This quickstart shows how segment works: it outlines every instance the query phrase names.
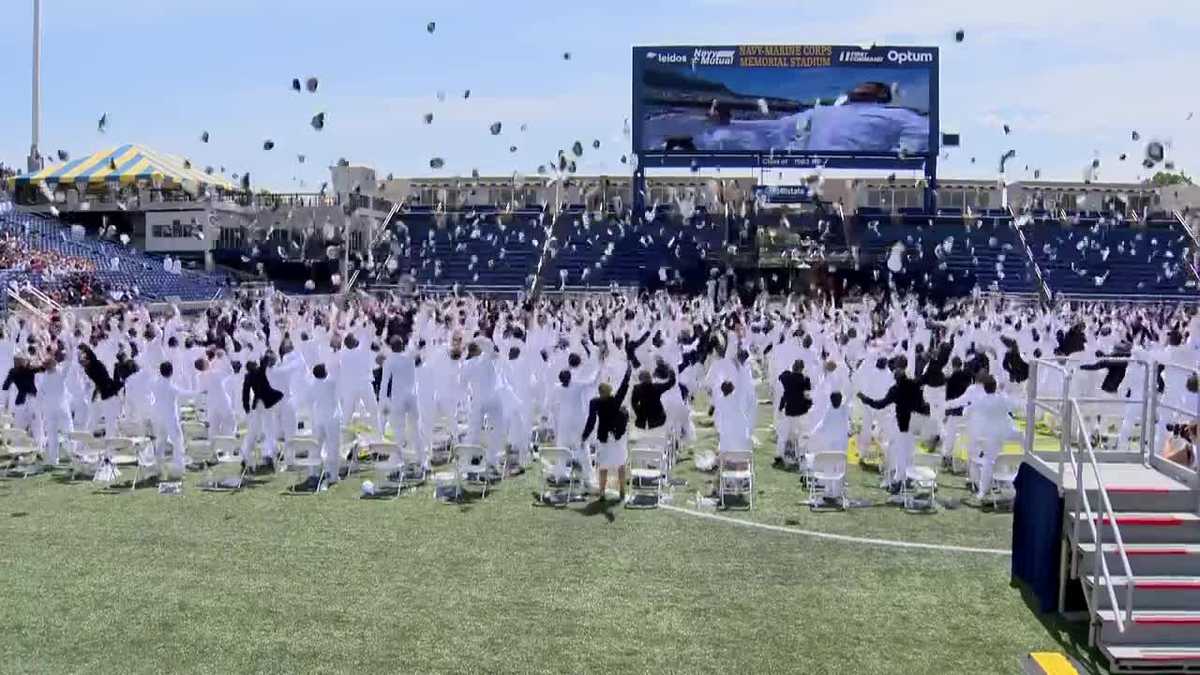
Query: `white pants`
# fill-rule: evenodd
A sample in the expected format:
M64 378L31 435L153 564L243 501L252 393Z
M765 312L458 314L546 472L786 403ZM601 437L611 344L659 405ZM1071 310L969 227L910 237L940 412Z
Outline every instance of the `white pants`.
M48 464L57 464L59 460L60 440L60 435L69 433L73 431L73 425L69 410L64 407L45 409L41 414L42 443L45 449L45 457Z
M969 468L971 480L977 484L977 497L981 499L987 494L991 486L994 463L1001 452L1005 440L1003 436L986 435L980 438L977 444L973 442L973 451ZM974 446L978 446L979 454L974 454Z
M469 413L466 443L484 446L487 465L495 467L502 463L504 448L504 420L502 404L497 396L492 398L473 402ZM490 428L487 438L482 438L486 426Z
M343 422L341 417L314 419L313 432L314 439L319 443L324 463L324 471L330 480L338 480L340 475L341 453L340 445Z
M868 406L863 406L861 420L861 426L857 436L857 450L860 458L873 457L878 455L871 447L874 439L882 437L887 417L877 410ZM877 430L874 428L877 424L881 428Z
M166 446L170 444L172 451L172 469L175 475L182 476L186 467L186 456L183 435L178 417L153 416L151 422L152 432L155 438L154 444L156 459L160 467L166 465L165 456Z
M262 450L261 454L264 459L272 459L276 456L278 434L277 430L278 420L274 410L270 410L260 407L256 407L247 415L248 430L243 443L243 456L249 459L256 442L262 437Z
M907 469L912 465L916 451L916 437L910 432L895 431L887 446L887 459L892 471L892 482L903 481L906 477Z
M31 437L36 437L38 421L38 412L32 398L28 398L23 404L19 405L13 404L12 409L15 426L28 432Z
M959 438L962 434L965 426L965 418L961 415L947 415L943 427L943 432L940 454L944 457L953 457Z
M371 383L367 381L360 384L353 384L346 387L342 392L340 397L344 420L352 420L357 407L360 402L376 428L377 432L382 433L383 421L379 413L379 407Z
M557 445L568 449L571 453L572 460L579 465L583 482L588 485L593 485L597 482L591 456L588 447L582 440L582 434L586 421L573 417L557 419L555 427L555 436Z
M522 467L527 465L529 460L529 453L532 439L533 415L528 406L522 406L519 401L509 407L505 415L506 427L506 437L508 445L517 450L519 463Z
M88 428L94 432L100 425L102 420L106 438L117 437L117 423L120 415L122 402L120 396L114 396L108 399L97 399L92 402L89 409Z
M780 459L784 456L787 444L790 440L794 443L793 447L796 453L800 453L800 439L802 432L804 416L789 416L782 413L778 418L776 424L776 435L777 447L775 456Z
M210 437L215 436L231 436L235 433L236 427L236 422L232 411L227 408L223 409L216 408L208 410L207 414L208 418Z
M416 396L405 396L390 400L387 404L387 423L393 433L398 444L403 439L407 446L415 451L423 467L428 463L428 442L424 433L420 408Z
M694 441L695 436L694 424L691 418L690 409L679 394L665 395L663 401L667 419L668 435L682 443Z
M295 406L285 398L278 403L275 408L277 412L278 428L278 433L280 433L286 445L295 437L297 429L297 414Z

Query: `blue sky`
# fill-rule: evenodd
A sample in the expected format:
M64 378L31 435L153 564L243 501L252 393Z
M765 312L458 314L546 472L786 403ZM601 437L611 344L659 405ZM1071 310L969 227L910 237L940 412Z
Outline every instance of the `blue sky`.
M308 190L328 179L328 166L340 157L376 167L380 175L449 175L530 173L579 139L586 148L581 173L627 173L618 160L629 144L620 131L630 110L631 45L751 43L914 44L942 47L941 112L943 130L961 132L964 144L940 167L943 177L994 178L999 156L1010 147L1019 153L1008 179L1021 179L1025 165L1042 170L1042 179L1079 180L1094 156L1101 159L1100 180L1133 180L1143 176L1139 161L1146 139L1170 140L1169 158L1191 173L1200 154L1200 113L1200 89L1194 86L1193 64L1200 62L1200 5L1182 0L953 2L864 0L852 3L803 3L798 0L611 0L602 3L361 0L209 0L200 2L44 0L43 154L63 148L74 156L131 141L236 172L251 171L256 184L280 190ZM28 150L31 0L4 0L0 53L5 54L0 102L0 162L22 166ZM317 95L292 93L290 80L311 75L321 78ZM318 134L308 124L316 112L327 112L327 130ZM435 173L428 166L431 157L444 157L445 168ZM101 113L110 117L106 135L95 131ZM497 120L505 127L497 138L487 128ZM967 31L964 44L952 41L957 28ZM270 153L260 149L267 138L277 143ZM198 139L205 129L212 135L207 146ZM438 22L433 36L424 29L428 21ZM432 126L420 118L432 111ZM1129 140L1135 128L1144 140Z

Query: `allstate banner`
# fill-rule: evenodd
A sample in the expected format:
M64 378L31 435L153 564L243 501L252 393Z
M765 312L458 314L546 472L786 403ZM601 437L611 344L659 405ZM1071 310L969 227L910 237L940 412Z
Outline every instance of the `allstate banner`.
M754 193L758 201L769 204L789 204L808 203L811 199L811 194L807 185L760 185L754 187Z
M857 159L862 166L908 165L938 153L937 104L938 49L933 47L802 45L635 47L634 51L634 145L639 154L655 157L713 157L719 165L746 163L777 166L813 164L811 157Z

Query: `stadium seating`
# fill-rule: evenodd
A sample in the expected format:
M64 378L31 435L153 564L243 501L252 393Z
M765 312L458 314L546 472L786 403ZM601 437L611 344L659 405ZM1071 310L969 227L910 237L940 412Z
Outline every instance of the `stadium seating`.
M161 261L133 248L89 237L76 239L71 236L70 227L55 218L29 213L10 210L0 213L0 233L21 238L31 250L45 251L90 261L96 269L88 274L110 290L134 293L145 300L162 300L173 296L185 301L210 300L220 295L227 284L223 278L215 275L186 271L176 274L165 271ZM47 292L56 291L58 282L36 273L9 269L0 274L5 285L29 283ZM114 257L118 260L118 270L111 268Z
M910 278L927 275L936 283L960 293L966 293L976 286L983 290L997 290L1005 292L1032 292L1036 290L1036 278L1009 216L979 218L968 215L904 215L897 218L883 218L859 213L852 221L849 230L849 245L860 266L883 273L888 270L888 260L895 244L903 244L903 274Z
M1037 218L1023 220L1022 229L1034 259L1042 271L1048 285L1054 293L1106 295L1127 295L1194 296L1198 294L1196 281L1187 259L1192 241L1175 219L1153 219L1137 226L1095 213L1081 214L1065 219Z
M556 251L542 272L542 278L547 285L587 286L602 287L614 283L618 285L654 285L661 282L660 267L672 279L677 276L686 281L702 277L706 268L706 260L718 258L726 238L725 225L714 221L701 212L685 220L664 212L656 214L653 220L643 224L634 224L608 219L590 219L584 213L564 215L555 225Z

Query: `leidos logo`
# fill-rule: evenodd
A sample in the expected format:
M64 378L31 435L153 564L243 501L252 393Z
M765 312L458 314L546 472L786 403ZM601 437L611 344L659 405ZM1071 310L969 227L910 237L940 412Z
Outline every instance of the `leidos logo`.
M653 59L657 58L658 62L666 64L681 63L687 63L688 59L686 55L678 53L665 53L647 52L647 59Z
M729 66L734 64L736 50L723 50L695 49L692 59L692 65L717 66Z

